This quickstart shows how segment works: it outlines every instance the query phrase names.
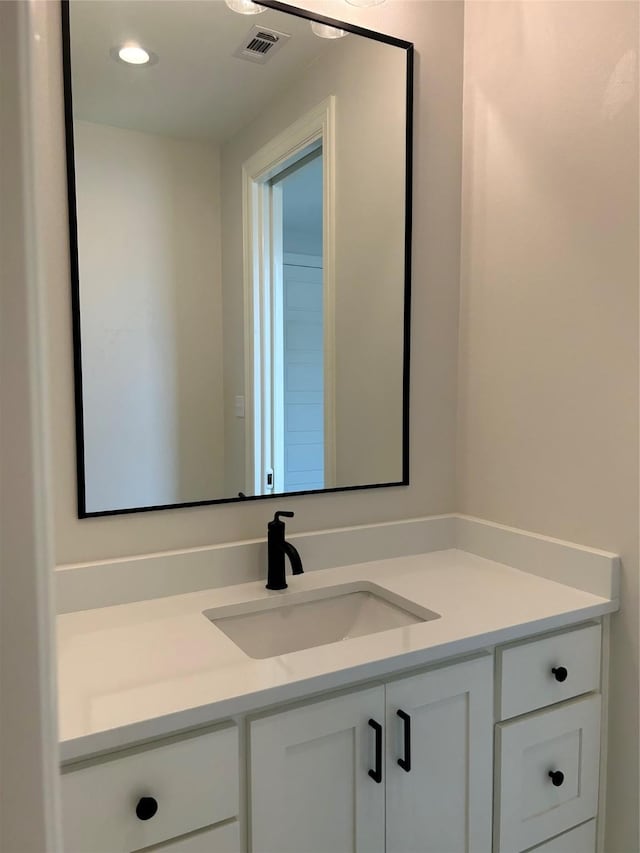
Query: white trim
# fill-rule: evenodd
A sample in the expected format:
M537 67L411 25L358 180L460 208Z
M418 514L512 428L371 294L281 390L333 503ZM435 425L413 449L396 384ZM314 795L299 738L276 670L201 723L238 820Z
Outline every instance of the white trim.
M460 549L587 592L619 602L619 557L614 554L468 516L457 515L456 544Z
M335 400L336 387L335 366L335 254L336 236L335 145L335 99L332 95L327 104L323 133L323 301L324 411L324 488L330 488L336 486L336 423Z
M3 156L0 166L0 182L3 213L0 240L0 407L3 413L0 440L0 588L0 747L5 808L0 809L0 849L61 851L55 642L51 568L53 564L53 505L50 472L48 402L46 279L47 191L48 148L53 114L61 102L61 75L57 61L52 79L49 58L59 59L59 16L48 18L48 3L0 3L0 76L2 80L0 123L3 129Z
M60 613L72 612L238 584L265 578L267 559L266 534L263 538L188 549L87 563L58 566L56 570L56 601ZM427 519L415 519L297 534L287 533L287 539L293 542L302 555L305 572L385 558L423 553L455 547L455 520L453 516L435 516Z
M610 614L602 617L601 666L601 690L602 698L600 728L599 792L596 831L596 853L605 853L606 804L608 788L607 784L609 731L610 665L611 640L610 635Z
M260 376L262 428L257 433L253 431L253 440L257 445L259 436L261 443L260 450L261 466L254 471L256 494L264 494L268 492L266 479L268 470L273 464L272 411L273 400L270 390L274 381L272 359L273 318L272 276L273 270L269 252L269 263L265 263L264 241L271 245L273 220L271 205L271 194L266 184L257 184L261 216L260 242L256 245L260 256L258 277L254 280L258 288L253 292L258 294L260 302L260 319L257 324L260 350Z
M273 361L271 396L273 400L272 421L273 425L272 448L273 493L284 492L284 385L282 379L284 375L284 275L283 224L283 190L281 184L276 184L271 187L272 257L272 310L273 324L271 330Z
M259 367L259 342L256 338L254 317L256 313L256 305L254 300L253 277L247 272L254 269L258 261L254 256L254 249L252 235L259 230L259 223L252 221L260 207L252 197L258 191L247 179L243 170L243 310L244 359L245 437L245 492L250 495L255 494L255 472L261 468L261 460L256 452L255 444L253 439L254 431L252 427L256 419L261 417L261 412L257 411L254 390L254 376Z
M469 546L468 524L485 525L491 535L481 556L576 588L615 602L610 610L617 609L617 600L610 593L618 588L619 560L617 555L453 514L402 520L288 535L301 553L306 572L387 558L421 554L454 548L478 554L478 550ZM258 580L264 577L266 561L266 542L263 538L82 564L62 565L56 569L56 602L61 613L174 595ZM546 570L544 575L536 568L542 554ZM504 543L512 549L507 560ZM518 540L517 551L513 546L514 534Z
M265 466L265 452L259 448L254 436L264 434L267 415L264 398L257 404L254 379L266 367L257 360L264 349L259 320L264 321L266 278L273 273L263 263L264 254L261 242L268 223L264 222L266 188L265 184L280 171L301 159L316 142L322 145L323 169L323 260L324 400L325 488L335 484L335 196L335 97L331 95L275 137L244 163L242 170L243 192L243 233L244 255L243 273L244 295L245 395L245 445L246 487L249 494L263 494L262 482Z

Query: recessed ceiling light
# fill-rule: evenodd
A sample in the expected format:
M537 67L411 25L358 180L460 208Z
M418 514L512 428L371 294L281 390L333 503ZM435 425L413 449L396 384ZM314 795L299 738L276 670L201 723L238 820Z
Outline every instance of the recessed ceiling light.
M353 6L362 7L369 7L379 5L385 2L385 0L346 0L346 2Z
M139 65L147 64L150 59L149 53L141 47L136 45L126 45L119 49L118 55L121 60L130 64Z
M344 30L337 28L315 21L311 21L310 23L312 31L320 38L331 39L339 39L349 34Z
M225 0L226 4L231 10L240 14L249 15L259 14L267 9L265 7L253 2L253 0Z
M110 50L111 57L126 64L139 66L156 64L159 58L153 53L147 50L136 43L130 42L123 45L115 47Z

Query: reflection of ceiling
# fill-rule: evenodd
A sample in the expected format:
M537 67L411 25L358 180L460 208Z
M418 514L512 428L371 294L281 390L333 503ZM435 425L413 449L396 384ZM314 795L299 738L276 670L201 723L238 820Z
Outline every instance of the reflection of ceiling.
M312 33L308 21L269 9L260 15L244 16L233 12L220 0L71 0L70 9L74 116L86 120L149 132L188 138L201 138L219 142L226 140L257 116L279 91L284 91L323 51L332 50L333 42L320 39ZM264 66L232 56L255 24L292 35L282 48ZM159 57L156 65L135 67L112 60L109 49L128 41L136 41Z

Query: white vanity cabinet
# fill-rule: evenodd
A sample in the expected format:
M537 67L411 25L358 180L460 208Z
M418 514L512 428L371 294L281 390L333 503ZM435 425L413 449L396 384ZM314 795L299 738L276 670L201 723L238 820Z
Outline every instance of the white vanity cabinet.
M369 851L379 853L467 853L486 853L491 847L491 797L493 702L493 657L485 656L255 719L250 722L250 848L255 853L338 853Z
M239 853L239 836L236 819L239 813L239 751L237 726L232 724L213 730L135 750L112 754L106 758L67 769L61 777L64 853L132 853L147 848L188 853ZM193 837L175 841L168 848L163 843L196 832Z
M494 853L520 853L531 850L573 850L579 837L580 853L593 853L595 845L594 819L597 815L599 787L601 706L600 684L601 625L592 624L497 648L498 721L495 732Z
M357 688L256 713L213 728L125 750L65 767L62 776L64 853L247 853L449 853L595 853L600 770L601 682L601 624L590 623L529 638L468 657L364 684Z

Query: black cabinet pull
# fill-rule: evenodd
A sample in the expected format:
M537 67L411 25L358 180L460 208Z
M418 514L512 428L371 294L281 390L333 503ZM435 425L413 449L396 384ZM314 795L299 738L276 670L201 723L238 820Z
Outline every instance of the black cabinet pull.
M564 780L564 772L557 770L555 771L549 771L548 775L551 779L552 783L555 787L559 787L563 784Z
M141 821L145 821L154 817L158 810L158 803L155 798L148 796L142 796L138 802L135 809L136 815Z
M382 725L377 722L373 719L368 719L368 725L375 731L375 770L369 769L368 774L378 785L382 780Z
M411 772L411 719L409 714L401 710L397 710L397 716L403 721L404 735L404 757L397 760L398 765L407 772Z
M559 682L563 682L567 679L568 673L567 669L562 666L557 667L553 667L551 671L555 678Z

